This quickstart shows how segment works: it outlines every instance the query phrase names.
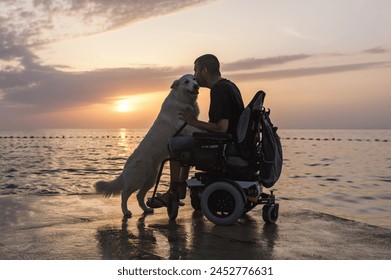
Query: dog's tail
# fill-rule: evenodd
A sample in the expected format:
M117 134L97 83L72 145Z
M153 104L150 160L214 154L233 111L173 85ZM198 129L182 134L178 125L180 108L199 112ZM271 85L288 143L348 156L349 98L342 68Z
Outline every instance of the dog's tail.
M97 193L102 195L105 197L120 195L123 187L123 176L122 174L115 179L111 181L99 181L94 184L94 187Z

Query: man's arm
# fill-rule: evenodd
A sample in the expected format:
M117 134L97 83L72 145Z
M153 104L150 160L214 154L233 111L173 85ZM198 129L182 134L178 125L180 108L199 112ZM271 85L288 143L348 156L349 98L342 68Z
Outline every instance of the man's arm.
M216 123L210 122L206 122L198 120L195 116L193 112L189 110L185 110L180 113L180 118L186 122L190 125L202 130L205 130L209 132L222 133L226 133L228 129L229 124L229 120L227 119L221 119L217 122Z

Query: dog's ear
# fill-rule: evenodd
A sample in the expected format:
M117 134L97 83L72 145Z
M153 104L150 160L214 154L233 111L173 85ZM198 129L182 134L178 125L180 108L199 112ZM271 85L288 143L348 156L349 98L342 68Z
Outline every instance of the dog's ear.
M179 80L175 80L171 86L171 89L177 89L179 86Z

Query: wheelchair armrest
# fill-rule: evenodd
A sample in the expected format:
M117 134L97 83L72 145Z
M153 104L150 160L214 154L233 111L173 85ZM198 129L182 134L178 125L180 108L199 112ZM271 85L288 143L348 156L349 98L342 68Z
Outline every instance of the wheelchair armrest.
M232 136L231 134L215 133L198 132L194 132L192 136L196 139L200 140L204 140L221 141L225 142L224 141L228 142L232 140Z

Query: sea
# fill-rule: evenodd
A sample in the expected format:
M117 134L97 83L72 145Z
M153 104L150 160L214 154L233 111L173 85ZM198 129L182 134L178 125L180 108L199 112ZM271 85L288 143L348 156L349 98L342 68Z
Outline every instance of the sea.
M391 228L391 130L306 130L278 129L283 147L284 163L281 178L273 188L282 210L285 204L302 209L307 209L377 226ZM99 180L111 180L120 174L126 160L143 138L147 131L143 129L47 129L43 130L0 130L0 196L13 196L28 195L47 196L94 195L93 183ZM164 187L169 186L169 169L166 165L160 184Z

